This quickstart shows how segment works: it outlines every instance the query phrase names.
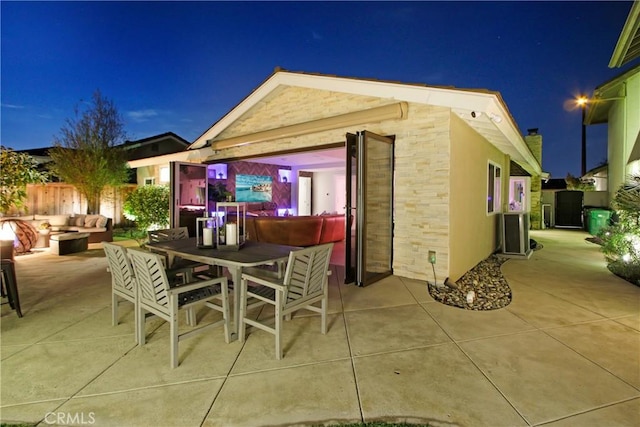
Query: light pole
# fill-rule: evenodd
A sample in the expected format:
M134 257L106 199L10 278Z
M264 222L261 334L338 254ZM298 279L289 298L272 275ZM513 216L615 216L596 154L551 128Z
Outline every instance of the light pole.
M582 112L581 117L582 122L581 123L582 127L581 128L581 178L586 174L586 127L585 123L586 117L586 107L588 102L588 98L584 95L582 95L577 99L577 103L580 107Z

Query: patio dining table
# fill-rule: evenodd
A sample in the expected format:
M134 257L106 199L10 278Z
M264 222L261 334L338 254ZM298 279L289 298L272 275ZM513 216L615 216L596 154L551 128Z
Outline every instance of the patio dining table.
M175 257L194 261L213 266L219 266L227 268L233 283L233 322L231 332L233 340L237 339L239 321L240 283L243 268L254 267L264 265L272 265L285 262L292 250L301 249L297 247L260 242L246 241L240 250L220 250L216 248L201 248L196 246L196 239L194 238L148 243L146 246L167 254L170 266Z

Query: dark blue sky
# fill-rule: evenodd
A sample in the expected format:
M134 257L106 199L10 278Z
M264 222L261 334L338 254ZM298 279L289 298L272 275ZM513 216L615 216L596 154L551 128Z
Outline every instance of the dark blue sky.
M98 89L114 102L124 117L130 140L172 131L191 142L231 109L280 66L289 70L468 88L499 90L523 134L535 126L543 136L543 169L558 177L580 173L580 111L567 108L567 100L582 92L591 93L595 87L628 69L608 69L608 63L631 6L631 1L569 2L316 2L26 2L1 1L1 142L4 146L21 149L51 146L53 137L74 113L74 107ZM587 128L588 169L606 160L606 125Z

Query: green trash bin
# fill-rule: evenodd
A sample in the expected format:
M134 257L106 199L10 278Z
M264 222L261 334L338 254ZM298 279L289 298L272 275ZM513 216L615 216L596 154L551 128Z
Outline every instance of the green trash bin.
M588 222L588 231L591 235L596 236L601 229L608 226L611 215L611 211L602 209L592 209L589 211Z

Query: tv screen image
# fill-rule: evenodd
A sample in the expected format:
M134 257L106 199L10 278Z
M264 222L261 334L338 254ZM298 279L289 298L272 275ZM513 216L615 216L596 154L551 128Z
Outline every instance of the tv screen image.
M236 202L259 202L272 201L272 176L248 175L236 175Z

